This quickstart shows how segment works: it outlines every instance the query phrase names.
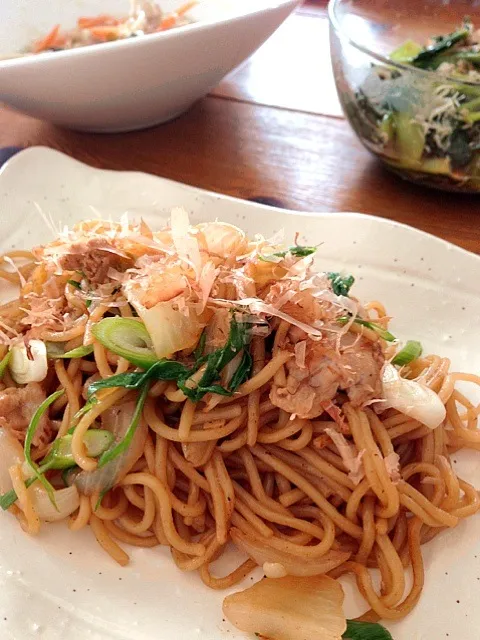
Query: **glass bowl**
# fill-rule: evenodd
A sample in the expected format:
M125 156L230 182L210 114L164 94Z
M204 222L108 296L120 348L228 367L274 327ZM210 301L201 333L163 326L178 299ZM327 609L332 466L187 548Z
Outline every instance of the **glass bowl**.
M441 70L423 69L401 61L419 53L413 42L426 47L431 37L457 31L468 16L475 30L480 28L480 3L476 0L331 0L329 7L331 54L337 91L345 114L355 132L365 147L383 161L387 167L405 179L440 189L465 192L480 192L480 43L478 47L478 74L460 75L456 68L442 66ZM397 61L389 56L395 51Z

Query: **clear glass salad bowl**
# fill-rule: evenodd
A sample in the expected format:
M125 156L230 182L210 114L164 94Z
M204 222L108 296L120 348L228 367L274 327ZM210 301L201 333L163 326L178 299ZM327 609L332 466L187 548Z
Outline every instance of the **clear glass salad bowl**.
M344 112L363 145L403 178L436 188L464 192L480 192L480 3L474 0L331 0L329 7L332 64L338 93Z

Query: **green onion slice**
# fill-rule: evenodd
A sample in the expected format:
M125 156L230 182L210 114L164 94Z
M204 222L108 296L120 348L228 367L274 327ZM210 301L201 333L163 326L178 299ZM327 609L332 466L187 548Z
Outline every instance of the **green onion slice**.
M50 451L37 469L38 473L46 480L43 475L46 471L53 470L62 470L65 472L74 468L76 464L71 449L72 435L68 434L56 440L55 440ZM111 432L104 430L89 429L83 439L89 456L97 457L106 451L113 444L114 437ZM6 510L19 499L16 493L13 489L8 492L0 496L0 508ZM29 487L38 479L37 475L25 480L25 487ZM66 477L62 474L64 481L67 487Z
M80 346L61 355L56 356L59 358L72 359L77 358L81 358L91 354L94 349L93 344L88 345L84 345Z
M0 380L2 379L5 373L11 358L11 351L8 351L6 355L4 357L0 362Z
M49 469L64 469L72 467L76 464L72 453L71 446L73 435L69 434L55 440L50 451L46 457L42 462L40 469L48 468ZM88 455L92 457L98 457L110 447L114 439L113 433L100 429L89 429L86 433L83 439Z
M373 322L364 320L356 316L354 320L355 323L370 329L376 333L380 337L386 341L391 342L395 341L396 337L390 332L379 325ZM351 321L351 316L341 316L343 317L337 318L337 322L344 325Z
M144 369L147 369L158 361L158 359L153 349L153 344L149 334L144 324L132 318L109 317L102 320L92 327L92 333L99 342L110 351L124 358L130 362Z
M37 464L32 461L31 454L31 448L34 436L40 421L43 416L48 409L50 405L54 403L64 392L64 390L59 390L45 399L37 409L34 414L27 429L24 446L24 454L27 463L34 473L35 477L44 487L53 506L57 509L54 494L54 489L50 483L40 471Z
M421 343L417 341L407 341L406 345L400 350L392 360L392 364L399 366L403 366L406 365L420 357L422 354L423 349Z
M129 447L132 441L139 423L150 385L147 382L143 387L140 395L138 399L132 419L123 439L112 449L105 451L100 458L98 462L98 467L100 468L120 455Z

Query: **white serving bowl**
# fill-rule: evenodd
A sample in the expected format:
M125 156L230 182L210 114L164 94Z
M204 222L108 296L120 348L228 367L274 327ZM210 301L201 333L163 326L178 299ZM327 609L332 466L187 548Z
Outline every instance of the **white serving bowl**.
M118 132L144 128L173 119L205 95L229 72L251 55L280 25L295 8L300 0L204 0L189 13L195 23L161 33L92 46L0 61L0 101L22 112L70 128L95 132ZM128 0L0 0L0 56L7 56L23 50L34 40L46 34L56 23L71 29L79 16L106 13L122 16L129 12ZM183 4L181 0L160 0L159 5L167 12Z

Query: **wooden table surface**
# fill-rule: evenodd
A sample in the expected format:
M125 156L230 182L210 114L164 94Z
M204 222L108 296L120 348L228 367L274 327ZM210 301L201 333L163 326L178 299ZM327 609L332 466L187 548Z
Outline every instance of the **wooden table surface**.
M262 201L293 209L322 212L353 211L369 213L401 221L447 239L472 251L480 252L479 198L442 193L406 183L388 172L362 147L342 115L336 94L329 59L328 24L324 1L312 0L299 9L246 64L226 78L211 94L174 122L141 132L113 135L99 135L70 132L8 110L0 108L0 146L44 145L61 150L78 159L98 167L144 171L214 191L242 198Z

